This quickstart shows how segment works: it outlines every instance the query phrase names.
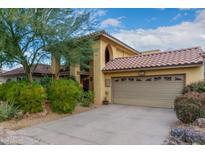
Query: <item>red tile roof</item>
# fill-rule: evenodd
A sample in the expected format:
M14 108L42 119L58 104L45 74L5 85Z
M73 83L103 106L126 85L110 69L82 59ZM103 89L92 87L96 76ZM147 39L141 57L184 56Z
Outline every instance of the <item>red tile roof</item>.
M51 75L52 73L51 66L49 65L42 64L38 64L36 68L33 72L33 74L38 74L47 75ZM1 76L3 77L14 76L24 75L25 73L23 67L22 67L9 71L5 72L1 74L0 75ZM33 65L31 69L33 70L35 65Z
M114 71L119 70L138 69L147 68L164 67L175 66L186 65L197 64L201 64L203 63L203 59L201 55L203 52L201 48L199 47L192 47L194 48L189 48L176 50L163 52L158 53L146 54L145 55L141 54L136 56L130 57L126 57L116 58L105 64L107 65L103 68L103 71Z

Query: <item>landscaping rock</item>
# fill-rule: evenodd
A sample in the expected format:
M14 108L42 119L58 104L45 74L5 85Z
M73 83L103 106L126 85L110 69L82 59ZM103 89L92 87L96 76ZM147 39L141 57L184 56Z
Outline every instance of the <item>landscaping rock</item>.
M166 145L186 145L189 143L184 142L177 138L172 136L169 136L164 142L163 144Z
M205 128L205 118L200 118L196 120L193 124L193 125L198 126L201 128Z
M191 127L186 127L182 128L184 127L173 128L171 131L170 135L178 140L183 141L181 142L185 142L189 144L205 144L205 132L201 132L201 131L194 128L195 127L189 126Z

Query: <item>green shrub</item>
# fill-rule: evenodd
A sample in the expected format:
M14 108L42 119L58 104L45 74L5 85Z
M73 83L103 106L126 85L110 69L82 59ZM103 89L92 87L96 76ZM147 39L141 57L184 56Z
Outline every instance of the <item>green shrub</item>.
M94 95L92 91L87 91L89 92L83 92L81 96L80 105L86 107L88 107L93 103Z
M0 84L0 101L4 101L5 99L4 95L5 96L4 84Z
M193 83L189 85L186 86L183 91L184 94L190 92L197 92L201 93L205 92L205 81L198 81L200 82Z
M50 102L51 108L53 112L66 113L72 113L74 110L76 106L79 101L82 94L82 89L78 83L72 80L66 80L60 79L62 80L56 80L52 81L50 86L48 89L48 97Z
M194 121L199 118L205 118L205 93L191 92L190 92L176 98L175 101L174 106L176 114L178 119L184 123L190 123Z
M36 83L30 83L24 81L18 82L17 82L8 88L7 87L6 100L9 104L13 105L21 110L25 113L34 113L43 111L44 103L46 98L46 94L44 88L40 85Z
M13 118L20 119L18 118L22 117L22 113L17 109L19 108L17 108L12 105L5 104L7 105L1 105L0 108L0 122L12 119Z
M62 79L67 80L71 80L76 81L76 80L75 76L69 75L68 76L62 77Z
M16 82L14 81L9 81L11 82L4 83L0 85L0 101L6 101L6 95L9 88L16 84Z
M49 85L51 84L52 78L48 76L43 76L45 77L41 78L40 83L45 89L48 89Z

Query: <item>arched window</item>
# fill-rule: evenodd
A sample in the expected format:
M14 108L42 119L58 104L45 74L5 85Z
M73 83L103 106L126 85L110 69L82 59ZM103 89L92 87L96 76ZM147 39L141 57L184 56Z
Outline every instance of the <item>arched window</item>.
M105 63L106 63L110 61L110 55L108 47L106 47L105 54Z

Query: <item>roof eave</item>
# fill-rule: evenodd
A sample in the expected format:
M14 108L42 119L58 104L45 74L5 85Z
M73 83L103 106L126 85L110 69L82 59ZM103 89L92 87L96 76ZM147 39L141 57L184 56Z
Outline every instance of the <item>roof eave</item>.
M86 39L91 38L91 37L96 39L100 39L100 36L103 36L122 46L127 49L131 52L135 54L140 54L140 52L131 47L118 39L113 36L109 34L104 30L95 32L79 37L78 39Z
M105 32L101 33L101 35L113 41L114 42L119 44L125 48L126 48L130 51L135 54L140 54L140 52L134 49L121 41L114 37Z
M5 74L0 75L0 77L5 77L3 78L8 77L21 76L26 74L23 73L20 73L16 74L7 74L9 75Z
M7 74L3 75L5 74L0 75L0 77L6 78L9 77L14 77L25 76L25 73L19 73L17 74L13 74L5 75ZM39 75L39 74L43 76L46 75L52 75L52 73L35 73L37 72L33 73L33 76Z

